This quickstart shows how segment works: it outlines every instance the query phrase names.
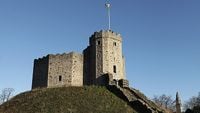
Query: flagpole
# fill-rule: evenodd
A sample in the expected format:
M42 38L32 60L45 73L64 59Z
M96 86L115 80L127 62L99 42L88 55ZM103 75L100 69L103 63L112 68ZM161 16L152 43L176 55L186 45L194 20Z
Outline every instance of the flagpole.
M108 30L112 29L111 28L111 21L110 10L111 4L107 2L105 5L107 10L108 18Z

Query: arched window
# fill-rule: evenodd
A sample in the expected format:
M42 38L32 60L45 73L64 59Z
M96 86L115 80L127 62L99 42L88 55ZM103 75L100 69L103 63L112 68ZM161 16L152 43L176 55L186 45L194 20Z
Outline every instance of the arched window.
M117 72L116 69L116 65L114 65L113 68L113 72L116 73Z

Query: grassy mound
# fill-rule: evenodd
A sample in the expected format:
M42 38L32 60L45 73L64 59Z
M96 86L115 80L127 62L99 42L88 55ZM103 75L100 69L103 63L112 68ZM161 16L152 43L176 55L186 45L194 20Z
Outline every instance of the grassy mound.
M57 88L41 89L23 93L16 96L14 98L0 106L0 113L137 113L125 102L106 89L105 87L101 87L94 86L90 87L67 87Z

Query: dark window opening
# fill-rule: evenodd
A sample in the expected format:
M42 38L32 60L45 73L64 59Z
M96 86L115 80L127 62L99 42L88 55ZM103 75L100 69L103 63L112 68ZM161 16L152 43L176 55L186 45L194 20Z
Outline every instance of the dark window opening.
M100 41L98 41L98 45L100 45Z
M62 81L62 76L59 76L59 81Z
M114 64L113 68L113 72L116 73L116 66Z
M116 42L113 42L113 45L116 46L117 45Z

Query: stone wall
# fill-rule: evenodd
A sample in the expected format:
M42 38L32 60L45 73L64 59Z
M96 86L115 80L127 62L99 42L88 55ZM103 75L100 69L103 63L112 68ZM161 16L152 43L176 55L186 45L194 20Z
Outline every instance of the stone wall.
M74 86L83 86L83 55L81 54L76 53L72 53L72 81L71 85Z
M48 71L49 69L48 76L48 87L53 87L66 86L70 86L72 81L71 75L72 75L71 69L72 61L72 56L69 54L58 54L56 55L49 55L49 66Z
M123 73L123 76L124 74L123 79L126 79L126 66L125 61L126 63L125 58L126 57L122 56L123 66L123 71L122 69Z
M49 65L48 82L48 87L54 87L71 86L82 86L83 84L83 58L82 54L77 54L79 53L70 52L72 53L64 54L58 55L60 54L54 55L50 55L49 58Z
M90 85L95 84L95 81L96 77L92 75L96 74L95 73L95 66L91 63L94 63L93 59L94 61L95 59L94 60L94 56L91 55L92 51L91 46L88 46L83 52L84 58L83 71L84 69L83 80L83 84L86 85Z
M48 69L48 62L49 56L47 56L42 58L36 59L34 61L33 75L32 84L32 89L44 87L47 87Z
M32 88L33 89L41 87L54 87L73 86L82 86L83 84L83 56L84 55L72 52L67 54L66 53L62 54L58 54L54 55L51 54L41 59L35 60L34 65L33 77Z

